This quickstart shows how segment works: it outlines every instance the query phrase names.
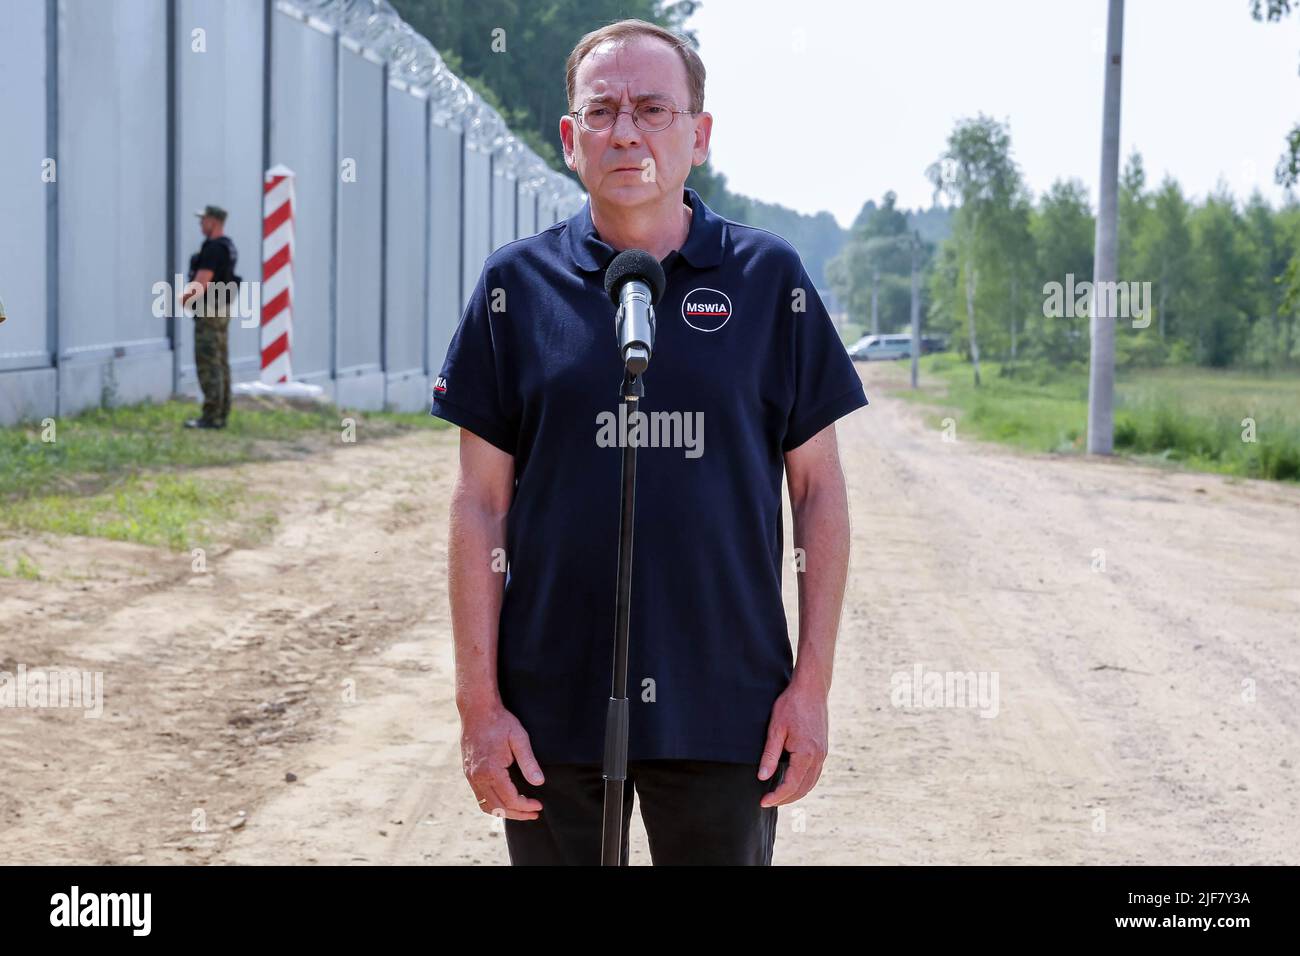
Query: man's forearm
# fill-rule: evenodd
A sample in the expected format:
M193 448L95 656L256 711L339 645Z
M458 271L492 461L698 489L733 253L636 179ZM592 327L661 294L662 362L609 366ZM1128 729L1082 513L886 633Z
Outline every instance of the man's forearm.
M795 547L803 549L803 571L798 573L799 617L798 652L794 672L794 682L806 682L828 694L831 683L834 651L847 576L849 555L849 530L845 489L842 480L810 489L801 501L792 507Z
M198 271L195 276L184 288L181 300L182 306L187 306L195 299L204 294L215 273L210 270L204 269Z
M495 569L505 561L506 513L493 511L461 494L452 499L449 541L448 574L456 675L456 704L463 716L467 711L500 705L497 671L499 617L503 596L505 574Z

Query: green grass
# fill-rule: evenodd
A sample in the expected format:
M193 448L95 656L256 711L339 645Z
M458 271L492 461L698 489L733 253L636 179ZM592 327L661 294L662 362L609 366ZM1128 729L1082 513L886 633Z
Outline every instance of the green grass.
M184 420L197 414L196 405L175 401L157 404L147 403L89 412L53 422L53 441L42 440L48 432L39 422L0 428L0 498L95 489L112 480L145 470L203 467L278 457L341 441L344 418L355 419L357 442L416 429L451 427L426 413L358 412L325 405L310 411L283 405L247 409L237 403L224 430L194 430L182 428Z
M0 528L104 537L182 549L211 542L214 526L250 514L247 504L254 500L234 481L215 481L184 474L187 470L309 454L342 443L345 419L352 419L357 443L415 430L452 427L424 412L361 412L329 406L299 407L276 401L256 400L253 405L237 400L225 430L184 429L183 421L198 414L193 402L173 401L100 409L53 422L49 429L38 422L0 428ZM267 531L271 519L259 514L249 519L258 533Z
M0 578L20 578L28 580L40 580L40 571L37 565L25 554L20 554L12 567L4 560L0 558Z
M1116 388L1115 451L1142 459L1179 462L1197 470L1276 480L1300 480L1300 375L1264 375L1189 367L1169 367L1154 369L1119 370ZM923 357L921 373L937 378L940 387L900 391L902 397L939 407L943 411L933 416L937 425L947 412L956 418L959 438L964 430L978 437L1034 451L1083 453L1086 439L1088 380L1084 369L1056 370L1043 366L982 363L982 386L975 389L970 365L948 354ZM1243 441L1244 419L1254 419L1256 442ZM888 373L905 380L907 363Z
M130 476L111 490L91 495L60 494L33 496L0 505L0 523L15 531L79 535L168 547L179 550L211 544L213 525L233 519L243 489L238 482L213 482L184 476L162 475L150 477Z

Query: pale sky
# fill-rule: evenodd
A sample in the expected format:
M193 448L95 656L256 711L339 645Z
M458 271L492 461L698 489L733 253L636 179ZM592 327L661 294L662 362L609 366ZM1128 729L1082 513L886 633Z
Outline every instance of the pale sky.
M981 112L1010 123L1013 154L1036 197L1058 177L1082 179L1095 208L1099 165L1106 14L1106 0L717 0L706 0L687 26L696 29L707 74L705 108L715 115L711 157L733 191L809 213L828 210L847 228L865 200L895 189L903 207L930 206L932 190L923 170L939 156L956 119ZM1191 196L1202 197L1222 178L1240 200L1257 187L1276 206L1285 196L1272 177L1286 134L1300 117L1300 14L1272 24L1253 21L1248 0L1129 0L1125 11L1120 164L1136 146L1143 156L1150 186L1169 172Z

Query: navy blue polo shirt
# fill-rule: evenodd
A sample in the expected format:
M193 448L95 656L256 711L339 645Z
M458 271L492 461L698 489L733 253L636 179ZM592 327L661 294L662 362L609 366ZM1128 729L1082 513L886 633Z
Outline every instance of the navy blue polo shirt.
M457 424L514 456L515 490L507 521L507 567L498 643L498 680L503 703L524 725L539 762L601 762L613 656L622 444L638 441L629 643L630 757L759 763L772 706L792 677L792 649L782 602L782 455L867 401L860 378L793 246L771 232L722 219L686 188L693 216L686 244L664 259L667 288L658 306L653 358L644 376L643 429L617 423L623 376L611 304L603 288L604 271L616 253L593 228L589 203L571 218L497 249L486 261L434 385L431 414Z

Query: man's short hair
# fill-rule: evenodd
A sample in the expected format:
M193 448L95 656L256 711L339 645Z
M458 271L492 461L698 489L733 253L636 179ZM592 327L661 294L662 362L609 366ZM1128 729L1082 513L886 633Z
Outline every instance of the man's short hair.
M655 24L639 19L625 19L602 27L583 36L569 55L566 64L566 89L570 109L575 108L574 100L577 71L581 62L589 52L607 40L628 40L638 36L649 36L659 39L676 49L684 64L686 70L689 99L688 109L695 112L703 111L706 72L703 62L689 40Z

